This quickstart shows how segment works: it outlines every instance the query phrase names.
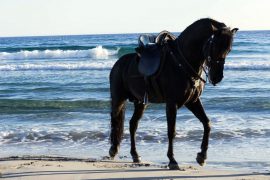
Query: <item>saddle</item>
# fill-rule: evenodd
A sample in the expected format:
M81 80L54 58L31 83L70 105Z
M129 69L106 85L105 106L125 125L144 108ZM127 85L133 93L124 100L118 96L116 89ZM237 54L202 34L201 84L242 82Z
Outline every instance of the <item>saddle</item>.
M136 51L139 57L139 61L138 68L139 71L143 76L148 77L154 74L158 71L159 68L161 63L162 47L165 42L169 40L174 40L176 37L174 35L167 31L161 31L157 36L148 34L144 34L139 36L138 43L138 48L136 48Z
M141 95L136 95L137 99L147 105L149 99L151 99L151 102L162 102L163 96L159 86L156 80L162 70L163 65L165 60L165 50L164 45L167 41L171 40L175 40L176 37L168 31L163 31L156 36L154 35L144 34L139 36L138 42L138 46L136 49L137 55L136 59L137 67L136 71L142 76L144 77L145 87L144 92L141 92Z

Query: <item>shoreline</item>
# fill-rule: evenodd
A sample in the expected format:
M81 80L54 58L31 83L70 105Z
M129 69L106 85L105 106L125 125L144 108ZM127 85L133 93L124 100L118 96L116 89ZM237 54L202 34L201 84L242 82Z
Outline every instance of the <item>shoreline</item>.
M136 163L132 163L128 161L103 159L102 160L64 157L38 156L25 156L21 157L17 156L12 156L14 157L0 158L0 166L1 178L6 179L40 179L38 180L47 179L53 180L76 179L129 179L135 180L150 179L148 180L157 179L214 179L243 180L263 180L270 179L270 172L264 173L251 172L247 171L220 170L190 165L180 165L181 171L174 171L168 170L166 165L161 165L150 162Z

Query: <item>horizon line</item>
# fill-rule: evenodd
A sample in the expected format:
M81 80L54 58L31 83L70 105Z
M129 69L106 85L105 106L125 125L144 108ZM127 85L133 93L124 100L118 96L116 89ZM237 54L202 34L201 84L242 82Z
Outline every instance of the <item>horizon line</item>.
M8 36L10 35L6 36L0 36L0 38L12 38L29 37L46 37L63 36L88 36L89 34L89 36L93 35L91 36L100 35L123 35L127 34L125 35L132 34L157 34L160 32L128 32L126 33L97 33L81 34L55 34L51 35L47 34L46 36L46 34L36 35L16 35ZM270 31L270 29L268 30L238 30L242 32L259 31ZM180 32L171 32L174 33L180 33L183 31L178 31Z

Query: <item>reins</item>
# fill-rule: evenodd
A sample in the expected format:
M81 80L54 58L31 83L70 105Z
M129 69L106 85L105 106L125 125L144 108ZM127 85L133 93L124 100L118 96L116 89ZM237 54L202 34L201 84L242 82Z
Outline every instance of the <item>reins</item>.
M224 63L224 61L223 59L216 61L212 61L212 52L214 41L213 43L214 35L210 36L203 47L203 53L205 61L202 66L201 64L200 66L206 75L206 79L203 79L194 69L188 61L184 55L180 47L179 40L176 40L176 51L180 56L180 58L175 56L175 55L171 49L172 48L168 47L168 44L166 44L167 48L175 63L180 67L188 68L190 70L184 69L184 70L189 76L194 78L196 80L200 80L204 83L206 83L208 79L208 81L213 84L210 79L209 76L209 70L211 67L213 63L219 64L220 63Z
M209 64L211 64L211 58L212 60L211 56L213 45L213 41L214 35L212 35L207 41L204 45L203 48L203 55L206 57L203 57L207 60L203 63L205 64L202 66L204 72L206 76L206 81L208 78L208 80L211 84L211 80L209 78ZM208 50L205 49L208 48Z
M179 67L183 67L183 65L178 59L184 60L183 61L186 66L187 67L192 71L190 72L194 75L191 75L189 71L185 70L186 73L190 75L189 76L193 77L196 80L200 80L205 83L206 83L206 80L201 77L194 69L187 60L183 54L180 48L178 41L176 39L177 45L177 51L180 56L180 58L178 58L174 55L173 51L169 48L167 44L166 45L168 50L174 61Z

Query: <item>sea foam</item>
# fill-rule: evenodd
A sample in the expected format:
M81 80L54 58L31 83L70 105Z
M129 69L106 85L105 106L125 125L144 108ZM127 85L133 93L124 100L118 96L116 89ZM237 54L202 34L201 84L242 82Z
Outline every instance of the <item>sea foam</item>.
M268 61L248 61L243 60L239 61L227 61L225 65L225 68L228 69L236 69L240 70L242 69L247 70L245 69L254 70L266 70L270 69L270 62Z
M18 71L37 70L83 70L102 69L108 69L112 67L115 61L116 60L107 60L103 62L98 61L94 62L86 62L88 61L75 63L73 61L72 63L66 62L49 62L43 63L45 62L39 63L33 63L13 64L6 64L0 65L0 70L3 71Z
M92 59L88 61L45 61L47 62L37 61L26 62L16 63L1 63L0 66L0 70L3 71L17 71L38 70L81 70L102 69L110 69L116 61L117 59L116 57L112 58L104 59L110 55L106 56L105 55L102 51L102 50L96 54L98 58L96 59ZM264 61L251 62L245 61L237 62L232 61L230 62L226 62L225 67L226 69L245 70L269 70L270 68L270 62ZM103 57L103 59L97 59L100 58Z

